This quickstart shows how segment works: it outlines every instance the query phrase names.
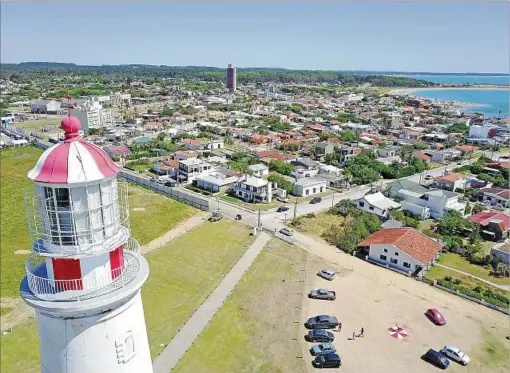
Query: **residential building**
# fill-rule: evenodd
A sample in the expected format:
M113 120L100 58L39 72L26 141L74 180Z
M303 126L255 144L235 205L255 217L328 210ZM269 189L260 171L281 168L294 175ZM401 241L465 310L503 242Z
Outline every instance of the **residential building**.
M384 196L381 192L371 194L366 194L356 202L357 208L363 211L368 212L374 214L383 219L387 219L391 210L399 209L402 206L398 203Z
M451 210L457 211L463 215L465 214L465 204L459 202L460 193L437 189L428 189L414 182L404 179L392 183L388 185L388 192L391 197L396 197L400 199L401 207L402 211L408 211L414 215L423 219L432 218L439 218L443 217L445 213Z
M491 254L493 258L505 264L510 264L510 243L508 242L503 242L498 244L491 248Z
M183 141L184 147L189 150L197 150L202 148L202 146L201 142L195 139L185 138Z
M253 172L253 176L260 177L264 176L269 174L269 167L263 164L256 164L254 165L247 166L249 167L247 168Z
M195 183L197 187L214 193L226 192L234 186L240 177L235 175L231 175L219 172L214 171L207 174L203 174L195 177Z
M305 178L300 178L296 180L293 190L293 194L299 197L309 196L318 194L322 193L326 191L327 184L326 180L317 178L307 177L303 177Z
M510 215L503 213L486 211L484 212L480 212L469 217L468 220L476 224L477 224L481 227L480 234L485 238L489 240L495 241L499 241L503 239L508 238L508 234L510 229Z
M321 142L315 144L313 149L314 153L316 156L321 157L325 155L332 154L334 153L334 145L328 142Z
M53 100L36 100L31 103L31 112L33 113L44 114L57 114L61 109L61 104L59 101Z
M236 74L236 67L233 67L232 64L228 64L227 72L227 76L226 87L232 92L236 91L236 79L237 81Z
M434 179L433 187L445 190L448 190L453 192L458 189L464 190L467 186L469 182L468 176L460 173L451 172L444 175L439 176Z
M490 126L485 123L484 125L471 125L469 128L469 132L468 137L474 139L487 139L496 135L497 131L495 127L491 126Z
M92 100L88 101L82 105L82 110L73 111L73 115L77 117L80 121L82 125L82 130L87 131L88 129L107 128L112 128L113 121L111 113L111 109L103 109L102 105L96 100Z
M115 93L110 96L110 104L115 107L130 107L131 105L131 94L129 93Z
M481 201L489 205L500 208L510 208L510 189L505 189L497 187L493 188L483 188L479 190L482 195Z
M442 245L435 240L423 234L412 228L390 228L380 230L370 235L358 245L358 255L367 256L369 260L415 275L422 275L432 266L439 255Z
M238 180L233 189L234 195L243 200L247 202L256 203L267 203L271 202L272 198L272 183L271 183L264 179L248 175L245 175L242 179Z
M207 162L197 158L189 158L191 159L180 160L178 168L178 178L180 183L189 184L193 183L196 177L203 174L208 174L213 168L213 166Z
M209 140L205 145L205 148L211 150L224 148L224 140L220 139L211 139L213 140Z
M166 175L171 178L176 179L178 178L178 175L179 161L174 159L163 159L165 160L155 162L152 168L152 170L156 173L161 176Z
M397 156L399 152L400 148L401 147L393 146L388 146L384 148L377 148L377 153L378 157L382 158L391 157Z
M103 148L108 155L113 159L117 159L124 158L130 155L131 151L127 146L123 145L111 145Z
M453 158L460 157L462 153L459 150L450 148L451 149L447 149L440 151L427 149L422 151L422 152L431 156L431 161L433 162L440 163L444 162L448 160L452 160Z
M309 169L305 167L297 166L299 167L295 167L294 172L293 170L290 176L291 176L297 179L306 177L311 178L317 176L319 172L319 168L318 167L314 169Z

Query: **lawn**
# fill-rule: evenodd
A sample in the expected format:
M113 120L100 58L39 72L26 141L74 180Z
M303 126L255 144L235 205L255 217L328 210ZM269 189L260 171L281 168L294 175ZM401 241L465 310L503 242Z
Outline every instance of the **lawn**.
M480 325L480 330L482 341L480 348L477 348L471 357L472 361L470 365L468 365L469 371L476 372L481 372L492 367L491 371L503 372L508 371L510 365L509 362L509 358L510 350L508 341L504 338L508 336L508 328L495 329L493 326L489 327L481 321L477 320Z
M60 126L61 118L59 119L47 119L33 120L29 120L22 122L17 122L16 121L15 126L24 130L36 130L44 128L46 126L55 126L59 127Z
M478 265L473 264L469 263L466 259L458 254L454 253L442 253L438 262L443 265L448 266L473 275L474 276L490 281L496 284L503 285L508 285L510 279L506 278L500 278L489 275L490 270Z
M129 194L130 214L131 230L133 237L137 239L141 245L143 245L160 236L184 220L189 218L198 211L187 205L133 184L129 184Z
M300 308L302 300L302 280L305 255L302 251L273 238L259 256L232 294L215 316L210 324L198 338L172 372L179 373L191 373L200 372L217 373L240 372L289 372L298 373L306 371L302 360L297 358L303 352L297 340L300 324L294 322L300 319Z
M150 267L150 274L149 279L142 292L152 357L155 358L164 348L174 336L191 315L217 286L224 276L237 261L253 241L254 237L250 235L250 230L231 220L224 219L214 223L206 223L178 238L163 247L152 252L147 257Z
M422 232L427 231L425 230L430 230L435 223L433 219L429 219L421 221L420 221L418 225L418 230Z
M295 222L288 224L292 227L302 232L319 238L324 239L324 234L332 230L342 229L345 222L345 218L343 216L330 213L326 211L314 214L308 214L297 218Z
M1 204L0 221L1 262L0 285L3 297L19 296L19 284L25 273L24 263L27 255L20 255L13 253L18 250L31 250L30 241L23 195L24 190L31 190L32 183L27 177L27 173L36 163L42 151L34 147L4 149L0 150L0 200Z
M249 235L250 231L236 222L225 219L215 223L206 223L146 256L150 267L149 279L142 289L142 294L151 351L153 359L173 337L195 310L217 286L224 276L237 261L254 238ZM15 327L12 332L1 337L1 354L0 371L7 373L35 373L39 371L39 346L36 322L32 320L25 324ZM24 351L22 356L19 351Z
M436 280L443 279L445 276L449 276L453 279L460 279L463 285L467 287L473 288L479 286L483 289L491 289L495 293L509 297L509 292L495 287L487 284L476 279L472 277L464 275L446 268L435 266L430 269L425 275L425 278L432 280Z

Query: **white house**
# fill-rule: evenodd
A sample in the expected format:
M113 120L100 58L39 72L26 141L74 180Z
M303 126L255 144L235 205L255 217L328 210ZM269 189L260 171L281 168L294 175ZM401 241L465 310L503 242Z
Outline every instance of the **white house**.
M416 183L406 180L400 180L390 185L390 196L402 199L401 204L401 209L421 218L426 219L430 217L435 218L439 218L443 217L445 213L451 210L457 211L463 215L465 214L465 204L459 201L459 193L444 190L434 189L427 189Z
M230 176L220 172L210 172L212 173L199 175L195 177L196 187L209 191L213 193L225 192L233 186L239 180L240 176Z
M380 230L370 235L358 245L358 255L368 256L369 260L415 275L423 274L434 262L438 256L442 246L439 242L423 234L412 228L390 228Z
M267 203L271 202L272 198L272 184L266 180L261 178L248 175L244 175L242 179L238 180L236 184L233 189L236 196L242 199L247 202L262 203Z
M309 196L319 194L325 192L327 184L326 180L322 179L303 177L305 178L300 178L295 182L293 190L293 194L300 197Z
M220 139L212 139L214 140L210 140L205 144L205 148L211 150L217 149L224 148L224 140Z
M465 190L469 183L469 178L467 175L459 173L450 172L450 173L436 177L434 180L433 186L436 188L452 191L454 192L455 190L460 189Z
M209 163L197 158L188 158L190 159L181 160L179 161L178 170L178 174L179 182L187 184L191 184L196 177L200 175L207 174L213 169L213 166Z
M384 196L381 192L371 194L367 194L363 197L358 200L356 204L357 208L364 211L374 214L382 218L387 218L391 209L398 209L402 206L398 203Z
M249 170L250 170L253 172L253 176L260 177L264 176L269 174L269 167L263 164L254 164L256 165L252 165L248 166Z
M312 169L308 169L304 167L296 167L294 171L293 170L290 176L291 176L297 179L306 177L309 178L313 178L318 175L319 171L319 168Z
M57 114L61 107L61 103L59 101L53 100L37 100L31 103L31 111L32 113L49 114L47 113Z

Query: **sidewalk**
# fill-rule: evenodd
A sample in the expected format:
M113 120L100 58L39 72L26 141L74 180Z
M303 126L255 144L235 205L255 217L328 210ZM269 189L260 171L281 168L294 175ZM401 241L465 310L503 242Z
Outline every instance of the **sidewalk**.
M220 308L248 269L270 239L272 237L263 232L259 232L258 236L254 242L226 275L219 285L196 311L180 330L159 356L157 356L153 363L153 369L154 373L167 373L171 371L200 334L210 322L216 313Z
M510 290L510 286L508 285L499 285L492 282L479 277L473 275L469 273L447 266L437 263L434 265L441 267L451 270L464 275L467 276L471 277L487 284L498 288L504 290Z

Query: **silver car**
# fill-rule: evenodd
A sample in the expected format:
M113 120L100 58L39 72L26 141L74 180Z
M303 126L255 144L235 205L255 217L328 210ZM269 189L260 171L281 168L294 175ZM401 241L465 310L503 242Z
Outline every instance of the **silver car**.
M465 365L469 364L470 360L469 356L463 351L461 350L457 347L453 345L446 345L440 352L444 355L448 357L448 358L457 362L465 366Z
M335 278L336 274L334 271L330 270L322 270L317 273L318 276L330 281L331 281Z

